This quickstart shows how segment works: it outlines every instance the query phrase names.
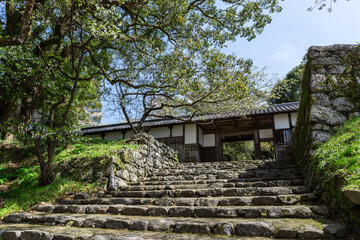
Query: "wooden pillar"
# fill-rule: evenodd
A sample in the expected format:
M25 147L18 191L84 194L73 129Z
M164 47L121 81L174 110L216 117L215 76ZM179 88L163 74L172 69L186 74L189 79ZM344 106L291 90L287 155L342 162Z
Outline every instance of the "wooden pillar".
M170 131L170 138L172 138L172 131L173 127L174 126L170 125L168 127Z
M292 124L291 114L289 111L288 116L289 125L291 137L291 141L293 144L294 140L293 136L294 126Z
M200 126L196 125L196 162L200 162L201 160L200 153L200 149L199 136L200 138L199 133L199 127Z
M254 129L254 145L255 159L257 160L261 160L262 157L261 150L260 140L259 131L257 128L255 131Z
M216 133L215 136L215 161L218 162L222 161L222 141L220 133Z
M126 130L122 130L122 139L125 139L126 135Z
M275 159L278 160L279 158L278 159L279 153L278 140L277 138L275 126L274 115L272 115L272 119L273 133L273 141L275 152Z

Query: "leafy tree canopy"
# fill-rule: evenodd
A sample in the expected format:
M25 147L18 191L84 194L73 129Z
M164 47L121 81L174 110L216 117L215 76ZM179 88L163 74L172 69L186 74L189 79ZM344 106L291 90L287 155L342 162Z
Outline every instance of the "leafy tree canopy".
M269 99L269 103L274 104L286 103L299 101L301 88L301 83L305 66L305 65L304 61L302 63L295 67L289 72L286 75L284 79L279 81L274 87L272 90L271 98Z
M235 41L238 36L251 40L263 31L265 26L271 22L270 14L281 11L277 0L225 0L221 1L209 0L77 0L39 0L9 1L0 2L0 46L2 51L9 53L14 52L14 56L7 54L3 59L9 70L0 86L6 89L6 95L11 96L23 107L25 102L21 100L21 96L30 96L33 100L29 111L37 123L32 126L34 140L42 174L43 185L49 183L54 177L52 162L56 146L66 137L66 127L72 124L71 118L81 118L76 111L86 105L86 101L90 98L94 101L86 107L97 109L96 101L101 79L117 86L120 96L127 96L121 99L120 104L126 116L127 110L125 104L136 98L136 105L143 104L141 120L147 118L153 110L171 109L181 105L190 107L198 103L209 103L240 100L248 92L248 83L251 61L225 55L220 52L227 41ZM17 68L22 75L19 79L10 73ZM4 106L8 98L3 94L0 99L5 100ZM26 59L18 61L22 56L21 49ZM9 84L7 79L17 79ZM20 93L13 94L20 89ZM21 62L21 67L16 65Z

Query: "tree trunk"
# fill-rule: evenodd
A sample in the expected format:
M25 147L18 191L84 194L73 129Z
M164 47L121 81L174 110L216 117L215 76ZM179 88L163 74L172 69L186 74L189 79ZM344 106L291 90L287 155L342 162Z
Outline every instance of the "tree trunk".
M34 138L35 151L39 162L40 168L41 173L40 171L39 183L41 186L45 186L51 184L55 179L56 175L53 166L53 157L55 152L56 144L54 141L49 140L48 147L48 158L46 162L43 155L43 150L41 144L41 139L37 138Z
M43 168L43 170L41 172L39 180L39 184L42 186L45 186L51 184L55 179L56 175L54 171L52 163L50 166L47 162Z
M15 102L9 102L1 101L0 104L0 123L1 139L4 140L11 140L15 137L14 136L11 132L16 131L16 127L14 126L18 125L12 123L14 119L18 119L20 112L20 105Z
M17 99L5 99L0 100L0 124L1 138L4 140L10 140L15 138L14 135L15 132L21 136L24 136L26 133L29 125L38 105L39 105L38 101L40 92L39 91L39 87L35 86L31 86L26 89L26 97L19 100Z

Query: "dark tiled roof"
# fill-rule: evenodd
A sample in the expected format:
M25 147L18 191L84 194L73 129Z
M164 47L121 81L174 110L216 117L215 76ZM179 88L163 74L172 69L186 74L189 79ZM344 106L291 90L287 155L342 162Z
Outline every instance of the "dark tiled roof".
M261 115L275 113L290 112L294 112L298 110L299 102L295 102L291 103L278 104L270 105L266 107L249 110L240 111L226 112L211 114L206 114L198 115L192 118L192 122L201 121L208 121L222 119L229 119L239 117ZM85 134L95 134L103 132L111 132L131 129L129 124L125 123L121 123L117 124L107 125L92 127L84 128L80 131ZM144 127L154 127L159 126L174 125L183 123L184 121L176 119L165 118L163 119L153 119L145 121L143 124ZM185 121L186 122L190 121Z

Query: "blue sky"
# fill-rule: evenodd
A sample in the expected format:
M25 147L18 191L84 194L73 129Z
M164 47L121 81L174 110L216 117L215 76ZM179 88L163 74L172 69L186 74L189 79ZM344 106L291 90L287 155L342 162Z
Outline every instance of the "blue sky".
M283 11L273 16L273 21L265 29L263 33L253 40L249 42L243 39L239 39L235 42L228 43L228 48L223 51L227 53L233 53L242 58L249 58L253 60L255 66L261 67L267 67L266 72L270 75L276 75L280 78L286 75L291 69L299 64L310 46L320 46L336 44L353 44L360 43L360 0L339 0L333 4L333 10L330 14L326 9L319 11L316 9L311 12L306 11L308 8L314 5L314 0L286 0L281 3ZM117 118L111 113L103 115L102 123L114 123L118 122Z
M333 4L333 11L330 13L325 9L321 11L315 9L311 12L307 11L309 7L314 5L314 0L286 0L281 3L283 11L273 16L273 21L265 28L264 32L255 39L249 42L243 39L239 39L235 42L229 43L225 53L235 53L238 57L251 58L256 66L263 67L267 66L267 72L270 74L278 74L279 78L285 76L287 72L300 63L308 48L315 45L319 46L337 44L355 44L360 42L360 30L359 26L360 20L360 0L339 0Z

